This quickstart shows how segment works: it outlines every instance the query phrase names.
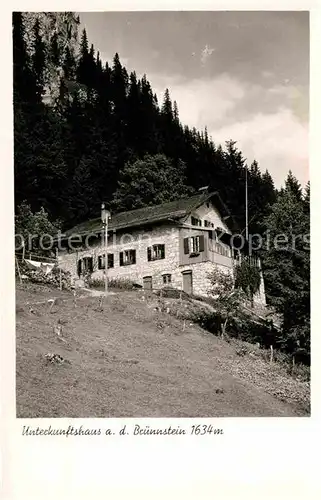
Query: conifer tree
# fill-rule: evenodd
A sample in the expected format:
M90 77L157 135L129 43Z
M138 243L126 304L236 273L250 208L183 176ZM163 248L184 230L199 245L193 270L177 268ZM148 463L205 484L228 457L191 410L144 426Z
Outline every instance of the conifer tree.
M302 190L301 186L299 182L293 174L291 170L290 170L288 174L288 176L285 182L285 190L291 192L295 197L298 201L302 201Z
M304 198L303 201L305 213L310 214L310 182L309 180L305 188Z
M88 42L86 30L84 29L81 36L80 49L80 55L76 73L77 75L77 81L82 84L86 85L87 84L88 74Z
M15 106L19 102L20 105L28 106L32 102L34 102L36 94L35 92L36 88L36 83L31 68L31 64L30 57L27 51L25 40L25 30L22 15L20 12L13 12L13 75L14 97Z
M297 343L309 353L310 319L310 265L309 230L309 216L305 212L302 202L297 198L297 193L287 187L278 197L270 214L266 217L265 224L268 229L264 250L263 270L268 300L283 316L284 346L291 351L295 351Z
M34 29L34 52L32 56L32 71L33 71L36 83L36 94L39 102L41 101L44 93L44 76L45 64L46 58L45 45L40 34L40 22L38 17L35 22Z
M172 102L170 97L169 90L167 87L164 94L164 97L161 111L163 116L167 119L167 123L171 123L173 119L173 109Z
M50 40L50 55L49 53L50 60L53 65L57 67L60 63L61 61L61 57L60 48L58 42L58 33L54 32ZM68 50L70 49L67 46Z

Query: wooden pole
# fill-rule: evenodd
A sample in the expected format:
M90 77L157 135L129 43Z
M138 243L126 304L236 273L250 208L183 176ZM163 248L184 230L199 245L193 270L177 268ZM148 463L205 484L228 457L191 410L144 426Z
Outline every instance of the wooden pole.
M246 241L248 241L248 202L248 177L247 164L245 174L246 175L245 180L245 206L246 214L245 212L246 224Z
M62 271L60 265L59 267L58 256L58 248L56 248L56 261L59 268L59 288L61 292L62 290Z
M108 213L106 210L105 229L105 295L107 298L108 292Z
M179 305L177 309L177 313L176 314L178 318L179 312L179 311L182 307L182 290L180 290L180 294Z
M20 280L20 284L22 284L22 279L21 275L18 261L17 256L16 258L16 262L19 278Z

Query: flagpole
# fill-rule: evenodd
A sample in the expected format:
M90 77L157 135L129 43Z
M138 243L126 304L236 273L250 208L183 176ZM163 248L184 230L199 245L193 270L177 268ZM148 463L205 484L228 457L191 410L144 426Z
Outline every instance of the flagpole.
M109 211L105 209L105 205L106 204L102 203L101 210L101 217L103 224L105 236L105 240L104 244L105 248L105 293L106 297L108 294L108 241L108 222L111 216L110 212Z
M245 217L246 235L246 241L248 241L248 236L249 238L248 231L248 177L247 164L245 167L246 170L245 175Z

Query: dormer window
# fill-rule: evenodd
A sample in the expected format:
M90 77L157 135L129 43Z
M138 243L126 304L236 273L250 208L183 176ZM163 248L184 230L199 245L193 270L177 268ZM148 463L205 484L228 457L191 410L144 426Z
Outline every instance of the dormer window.
M191 216L191 224L194 226L202 226L202 222L201 219Z

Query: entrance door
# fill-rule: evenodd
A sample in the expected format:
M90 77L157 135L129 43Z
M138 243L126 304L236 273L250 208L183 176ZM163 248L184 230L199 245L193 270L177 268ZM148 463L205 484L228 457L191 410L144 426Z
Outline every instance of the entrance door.
M192 271L185 271L181 274L183 274L183 291L188 294L192 294L193 289L192 286Z
M150 276L146 276L148 277L143 277L143 286L145 290L152 290L152 277Z

